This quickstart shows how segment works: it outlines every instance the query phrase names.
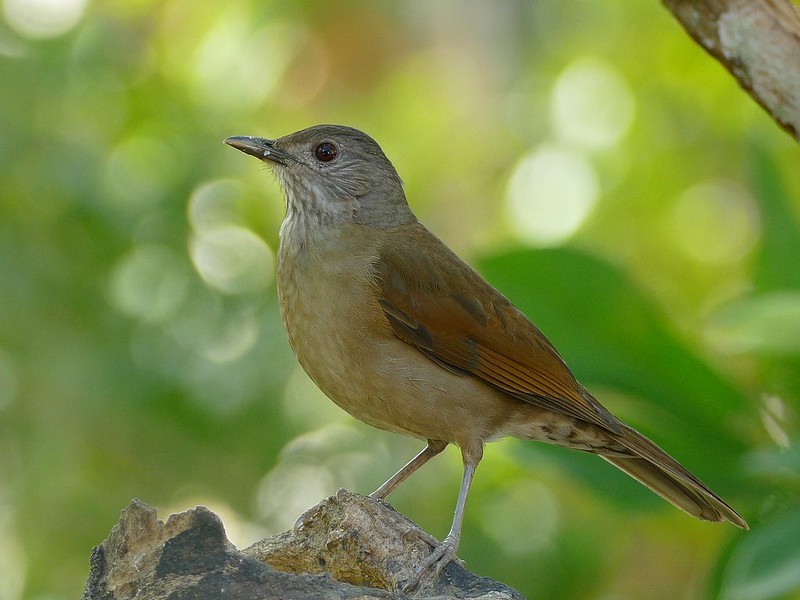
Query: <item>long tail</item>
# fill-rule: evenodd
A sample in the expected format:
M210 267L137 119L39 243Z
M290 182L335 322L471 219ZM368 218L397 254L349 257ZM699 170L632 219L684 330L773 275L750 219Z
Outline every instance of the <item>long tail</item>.
M718 522L728 521L741 528L748 529L748 525L736 511L654 443L631 428L622 424L623 435L613 436L636 456L631 457L611 456L602 456L609 462L628 474L677 507L700 519Z

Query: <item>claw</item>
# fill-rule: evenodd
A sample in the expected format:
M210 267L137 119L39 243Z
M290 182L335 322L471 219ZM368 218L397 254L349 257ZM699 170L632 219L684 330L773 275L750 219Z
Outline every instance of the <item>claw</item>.
M296 532L303 528L316 514L321 509L322 505L327 500L323 500L305 511L297 518L294 524L293 530Z
M456 558L456 551L458 544L458 539L454 536L448 535L442 543L435 546L430 555L419 565L414 573L407 581L401 590L405 593L410 593L417 589L423 577L430 573L433 579L437 579L444 568L451 562L455 560L463 566L464 562Z
M442 543L437 539L420 528L416 527L412 527L403 532L401 536L403 542L408 542L413 541L413 538L419 539L426 543L433 549L437 548Z

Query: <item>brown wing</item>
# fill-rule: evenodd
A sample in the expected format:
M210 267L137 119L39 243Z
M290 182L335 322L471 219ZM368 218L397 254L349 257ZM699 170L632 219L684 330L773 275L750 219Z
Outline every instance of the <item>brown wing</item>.
M403 227L403 235L389 235L375 264L376 283L379 287L379 302L395 334L402 340L416 347L433 361L459 375L475 377L515 398L595 424L615 433L621 433L619 422L578 383L555 349L539 330L504 297L419 223Z

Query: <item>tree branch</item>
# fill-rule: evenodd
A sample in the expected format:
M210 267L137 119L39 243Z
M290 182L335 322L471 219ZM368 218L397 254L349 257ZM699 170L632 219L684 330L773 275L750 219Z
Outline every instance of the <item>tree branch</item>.
M745 89L772 117L784 129L800 141L800 10L788 0L662 0L666 6L681 23L692 38L727 68Z

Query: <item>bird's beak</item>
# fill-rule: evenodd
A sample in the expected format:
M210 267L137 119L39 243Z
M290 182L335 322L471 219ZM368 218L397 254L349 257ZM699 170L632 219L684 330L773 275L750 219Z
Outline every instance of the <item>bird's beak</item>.
M257 137L245 136L235 136L224 139L224 143L245 153L253 156L263 161L271 161L280 164L286 164L286 161L292 157L273 146L276 141Z

